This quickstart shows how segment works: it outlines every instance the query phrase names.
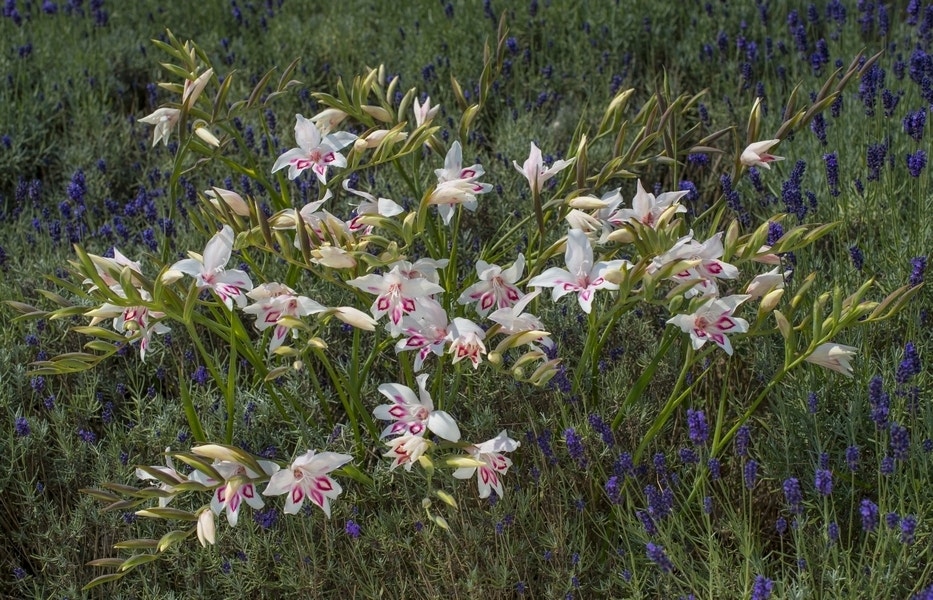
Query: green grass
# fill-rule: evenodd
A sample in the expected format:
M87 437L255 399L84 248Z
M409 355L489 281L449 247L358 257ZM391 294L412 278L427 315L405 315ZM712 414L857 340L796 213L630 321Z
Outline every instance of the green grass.
M738 417L784 356L778 344L742 343L728 369L721 353L711 355L717 370L685 403L645 452L646 473L626 478L617 504L605 490L620 452L634 452L678 377L677 353L664 360L642 398L626 411L610 449L588 422L590 412L610 421L636 379L655 354L666 311L650 307L619 322L602 358L600 405L585 407L553 387L544 390L464 369L452 409L471 439L488 439L504 428L522 442L506 480L506 495L494 504L478 498L475 484L437 474L432 485L453 492L461 510L431 506L450 523L450 533L430 523L421 504L427 488L421 470L389 472L375 443L359 463L375 479L371 488L346 479L332 518L281 515L266 529L245 508L236 529L218 521L218 545L204 550L191 540L118 582L81 593L81 586L105 571L84 565L94 558L118 555L112 544L132 537L160 537L168 527L123 511L101 513L101 504L77 491L109 481L134 484L133 464L160 464L162 449L186 450L192 442L178 396L192 369L189 339L180 326L141 364L133 350L88 374L45 378L42 386L28 373L40 350L50 356L79 349L88 339L67 331L84 320L14 321L15 311L0 310L0 597L515 597L523 590L530 597L748 598L757 574L774 580L773 598L910 597L933 583L930 566L931 455L923 443L933 437L933 410L930 406L930 291L923 289L896 319L847 333L841 342L861 348L852 380L811 367L797 371L752 415L749 457L723 452L721 480L709 481L702 447L698 465L682 465L677 451L688 445L685 408L703 409L711 420L724 397L729 417ZM840 117L827 116L827 145L806 128L778 147L787 160L761 175L767 193L757 193L746 177L737 187L755 223L783 210L781 187L798 159L807 161L803 185L819 199L805 222L842 221L833 233L798 254L792 294L808 272L818 272L817 290L853 289L869 276L878 282L873 301L908 282L912 259L933 249L929 177L908 176L905 155L930 146L903 133L902 118L928 105L915 82L894 77L896 60L907 61L920 37L901 3L889 7L891 30L862 32L854 2L843 26L822 17L816 25L799 9L810 43L825 36L831 61L818 75L793 47L784 6L773 6L766 26L753 6L714 5L710 16L700 3L578 3L556 0L509 9L509 62L464 149L465 163L476 156L500 191L481 198L479 213L463 218L460 246L469 254L474 235L486 239L517 211L528 214L531 196L510 162L523 162L532 139L548 154L569 156L578 122L594 129L616 86L635 88L627 118L657 90L666 75L675 94L700 92L712 118L704 133L733 125L742 132L760 79L766 95L762 140L780 126L784 101L799 82L802 102L820 87L838 58L847 66L857 52L887 51L879 60L887 87L903 94L891 116L885 116L879 95L874 117L866 117L855 80L846 88ZM161 146L151 150L151 128L134 122L170 97L161 89L151 105L146 85L171 78L157 64L166 58L148 41L170 31L203 47L218 73L234 77L230 98L246 96L264 72L301 56L296 88L270 105L281 146L292 147L292 115L318 112L308 97L379 64L444 107L437 121L454 135L459 114L448 82L454 76L471 95L480 78L483 42L495 43L496 25L479 2L454 3L452 19L439 2L410 2L388 12L382 3L239 2L245 23L238 24L228 3L181 4L144 2L110 6L107 26L96 26L90 13L45 15L34 2L22 27L0 20L0 73L9 77L0 92L0 134L11 138L0 150L0 243L7 258L0 271L0 299L55 308L37 289L60 289L45 280L75 258L66 234L56 243L48 233L76 169L86 175L88 222L92 231L113 220L106 199L125 205L142 189L155 196L161 218L176 204L166 178L172 156ZM308 372L284 377L284 389L303 402L311 419L301 427L281 415L247 371L236 399L234 441L257 453L273 445L285 461L307 446L357 452L349 427L331 431ZM891 419L909 429L910 455L887 477L878 471L890 448L889 434L871 422L867 386L878 374L891 398ZM719 176L731 163L714 155L710 166L685 165L677 175L662 165L644 165L639 176L668 190L689 178L708 204L720 197ZM560 355L571 365L583 347L585 330L570 299L540 302L539 317L559 334ZM152 272L156 259L139 232L159 224L140 213L123 217L130 237L86 236L81 243L89 252L102 253L114 243ZM221 393L212 386L192 386L193 403L211 437L219 439L226 425ZM636 513L647 508L647 486L674 494L674 514L656 520L657 533L649 535ZM801 481L804 513L781 535L775 521L793 519L781 486L791 476ZM889 137L892 162L877 181L868 181L867 146ZM924 368L903 390L894 381L907 341L915 343ZM178 220L171 257L206 241L192 221ZM759 44L750 86L743 90L738 33ZM884 519L887 512L917 516L916 541L906 545ZM388 362L363 387L369 408L382 401L375 387L398 376L399 366ZM826 500L813 489L820 453L828 453L834 487ZM221 184L230 171L212 165L186 176L200 189ZM881 523L874 532L863 532L858 504L866 497L879 505ZM563 435L569 427L582 436L588 464L584 470L568 453ZM841 194L831 197L822 155L838 152ZM665 574L645 557L647 542L663 546L676 568ZM384 193L401 202L417 203L400 178L386 175ZM346 360L351 337L329 327L332 355ZM18 186L41 180L41 197L19 206ZM652 456L662 453L677 484L655 473ZM854 443L862 450L857 471L849 472L844 453ZM758 462L758 481L749 490L742 477L749 460ZM865 267L858 273L848 256L853 244L864 251ZM250 116L258 140L268 123L259 110ZM628 202L634 192L632 181L614 180ZM764 61L765 37L773 38L775 59ZM595 146L591 165L610 153L605 143ZM432 157L421 166L426 182L439 159ZM839 524L839 541L828 540L828 522ZM27 418L31 433L17 435L18 417ZM358 539L346 533L349 519L361 526ZM806 406L811 390L819 398L815 415ZM716 45L719 30L729 35L724 53ZM553 458L535 441L549 435ZM226 358L225 342L214 340L217 358ZM703 44L711 44L714 59L700 59ZM912 386L917 386L918 409L909 407ZM83 442L78 431L93 431L95 442ZM31 43L32 53L21 59L19 47ZM307 284L314 298L324 286Z

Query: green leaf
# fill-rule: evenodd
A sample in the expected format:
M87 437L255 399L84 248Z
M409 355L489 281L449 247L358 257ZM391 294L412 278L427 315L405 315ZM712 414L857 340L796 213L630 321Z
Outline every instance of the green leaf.
M78 490L81 493L89 495L94 498L106 502L112 502L120 500L119 496L108 491L94 488L82 488Z
M135 555L124 561L120 568L122 572L128 571L138 566L156 561L161 557L157 554L141 554L139 555Z
M175 544L187 538L191 534L192 530L178 530L169 532L162 536L158 543L158 551L163 552Z
M90 561L85 564L88 566L96 567L115 568L119 568L123 563L125 559L113 557L111 558L107 558L95 559Z
M134 539L122 541L114 544L114 548L119 549L154 549L158 547L159 541L151 538L141 538L137 539ZM121 564L123 559L119 559Z
M372 490L375 486L374 480L368 475L353 464L346 464L334 471L334 474L341 475L345 475L358 483L366 486Z
M166 507L155 507L147 509L139 510L135 514L139 516L151 518L170 519L190 521L196 521L198 517L194 514L183 510Z
M98 576L85 585L82 589L83 592L102 584L119 580L125 575L125 572L120 572L118 573L114 573Z

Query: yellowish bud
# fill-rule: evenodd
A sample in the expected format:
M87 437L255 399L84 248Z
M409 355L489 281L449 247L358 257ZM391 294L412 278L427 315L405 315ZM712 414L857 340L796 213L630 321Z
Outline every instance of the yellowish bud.
M762 298L760 305L761 312L766 313L774 310L784 293L784 289L780 288L771 291Z

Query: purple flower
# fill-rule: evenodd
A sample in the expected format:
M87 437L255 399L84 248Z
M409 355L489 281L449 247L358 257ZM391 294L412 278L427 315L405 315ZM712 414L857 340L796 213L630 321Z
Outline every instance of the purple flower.
M833 483L831 470L823 469L818 469L815 474L815 487L818 493L823 496L829 496L832 492Z
M696 445L702 445L706 443L709 435L709 430L703 410L697 410L687 409L687 419L689 431L689 437L692 443Z
M878 143L870 144L867 151L867 164L869 171L867 178L870 181L879 180L881 175L881 170L884 166L885 161L887 157L888 145L886 141Z
M852 263L854 267L857 271L861 271L864 265L864 256L862 250L854 245L849 248L849 252Z
M833 153L824 154L823 157L825 164L828 185L830 189L830 194L834 197L839 196L840 192L839 185L838 156L836 152L831 152Z
M896 423L891 423L889 430L889 442L892 454L894 459L903 461L908 459L909 449L910 443L909 434L906 428Z
M746 425L742 425L737 431L735 439L735 451L737 456L742 457L748 457L748 450L750 439L750 428Z
M771 580L761 575L757 575L753 584L751 600L768 600L771 596L774 586L774 582Z
M634 474L635 469L632 457L627 451L619 454L614 464L613 469L614 474L621 476Z
M895 379L897 383L902 385L906 383L913 377L920 373L922 366L920 360L913 342L907 342L905 346L904 357L898 367Z
M209 379L209 373L204 365L199 365L195 371L192 375L192 379L197 385L201 386L205 386Z
M883 389L883 382L880 376L875 375L870 381L868 398L871 409L871 418L878 428L884 428L887 424L887 418L890 411L890 397Z
M620 476L614 475L605 483L605 490L610 500L614 504L619 504L621 501L621 493Z
M97 437L95 433L90 430L86 430L82 428L78 430L77 434L84 442L88 444L92 444L97 441Z
M816 414L818 406L818 400L817 396L813 391L808 393L807 403L808 413L811 414Z
M345 526L345 531L347 535L354 539L360 538L361 533L361 529L359 525L354 521L352 519L348 519Z
M909 284L912 286L916 286L923 283L925 270L927 265L927 258L924 256L918 256L911 259L912 272L909 279Z
M784 230L781 224L777 222L769 222L768 234L766 244L770 246L774 245L784 234Z
M751 225L751 216L743 206L738 192L733 189L733 183L731 177L727 174L723 174L720 179L720 183L722 188L723 194L726 200L726 204L738 217L740 222L745 226Z
M551 447L550 442L552 436L551 431L546 429L539 434L536 439L538 445L545 459L552 465L557 463L557 459Z
M253 518L256 523L264 530L272 528L276 523L279 515L278 510L271 506L262 510L254 512Z
M927 156L924 150L921 149L912 154L907 154L906 161L909 173L913 178L918 178L926 166L927 162Z
M754 460L750 460L745 463L743 470L743 475L745 487L750 490L754 488L757 482L758 468L758 463Z
M31 429L28 420L24 417L17 417L15 420L15 432L18 437L25 437L30 435Z
M827 527L827 534L829 539L832 544L838 541L840 533L838 524L834 522L830 522Z
M647 533L652 536L656 535L658 532L657 528L651 516L647 511L641 510L637 510L636 515L641 522L646 532Z
M589 423L593 430L599 434L602 440L607 447L613 447L615 442L613 433L610 425L605 422L598 414L594 413L589 415L588 419Z
M585 448L582 441L573 428L569 428L565 430L564 435L568 453L572 459L576 461L578 465L581 469L585 469L588 462L585 453Z
M894 512L890 512L885 515L885 523L888 528L893 529L898 527L900 523L900 517Z
M654 485L650 485L645 487L644 491L648 505L648 514L655 520L670 516L673 512L673 506L674 500L672 488L665 488L661 491Z
M646 546L646 551L647 557L659 567L664 573L671 573L675 567L666 554L663 547L649 542Z
M861 501L859 510L861 517L863 530L867 532L872 532L877 528L879 521L879 515L878 506L869 499L864 499Z
M793 477L785 480L783 484L783 489L786 501L792 512L799 515L803 513L803 509L802 504L803 500L799 480Z
M893 457L889 456L885 456L881 461L880 470L881 474L885 476L889 476L893 475L896 469L896 463Z
M13 568L13 575L16 580L21 580L25 578L27 574L25 570L21 567L18 566Z
M709 458L707 465L710 473L710 477L712 481L716 481L720 479L721 475L721 468L719 460L715 458Z
M775 523L775 530L779 535L783 535L787 531L788 525L787 520L783 517L779 517Z
M913 515L906 515L900 522L901 533L900 538L901 543L908 545L914 544L915 539L915 531L917 523L917 518Z
M918 142L922 140L924 132L926 117L926 110L922 108L915 112L909 112L903 120L903 126L905 133Z

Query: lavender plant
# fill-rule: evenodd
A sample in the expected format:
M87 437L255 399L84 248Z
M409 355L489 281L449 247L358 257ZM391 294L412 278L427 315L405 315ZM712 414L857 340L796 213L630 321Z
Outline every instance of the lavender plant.
M29 318L90 317L91 322L73 330L93 338L83 350L36 363L35 376L92 370L129 343L138 347L140 362L158 352L158 335L183 330L224 401L226 416L223 432L206 431L186 385L193 365L177 363L178 399L197 444L190 452L166 451L166 466L139 466L138 477L158 484L142 488L111 483L87 492L114 508L186 524L158 538L117 543L117 548L144 551L127 559L99 559L90 564L118 570L89 582L88 587L117 579L191 536L205 545L216 542L215 517L225 514L234 527L243 503L260 510L264 496L286 495L285 513L297 513L306 499L328 514L341 489L340 475L367 486L371 479L353 463L363 464L370 444L386 438L390 469L421 467L426 485L424 505L429 521L446 530L448 521L434 510L432 497L455 509L458 501L434 481L440 468L459 480L476 478L480 498L504 495L503 479L520 444L506 430L482 444L464 440L456 419L458 393L470 393L474 372L543 387L563 369L571 374L571 390L588 411L602 405L598 364L617 324L647 309L667 315L654 358L614 410L610 433L641 398L663 361L679 365L680 373L633 456L635 464L698 386L715 376L725 389L740 370L720 367L712 355L765 336L782 339L785 360L762 386L745 388L738 406L723 394L710 432L703 416L687 413L695 444L709 443L707 470L773 390L807 361L850 376L856 348L836 342L847 329L892 318L921 287L907 285L876 301L870 301L871 279L850 295L839 288L817 294L817 274L807 275L788 300L784 297L788 274L781 256L802 251L832 230L834 224L787 226L780 214L752 229L728 192L753 167L767 171L778 158L769 151L829 107L850 80L871 70L875 57L832 73L810 106L796 111L796 90L773 139L760 140L761 104L752 109L743 141L731 128L700 137L695 126L700 96L673 95L667 82L629 119L625 115L633 90L618 93L594 129L582 121L565 159L547 161L532 141L528 159L514 166L528 183L532 205L527 213L503 224L493 239L469 239L462 226L493 188L480 164L464 165L464 147L478 128L509 40L502 20L495 47L488 48L474 101L452 80L461 115L456 140L446 146L435 123L437 108L411 88L397 100L398 80L377 67L314 98L323 109L311 118L296 114L295 146L270 164L246 148L241 119L266 128L266 111L293 86L294 62L276 80L271 70L243 101L228 101L232 72L220 80L203 52L190 42L155 42L173 61L164 66L176 82L161 84L176 100L140 120L153 126L153 146L178 135L169 189L177 197L182 176L194 179L220 167L266 190L268 206L232 190L205 185L200 212L190 215L207 240L203 251L173 262L168 243L144 265L117 252L110 258L88 254L78 245L71 268L79 285L57 276L51 280L83 302L44 293L62 306L51 313L16 303ZM287 465L261 459L233 445L236 408L241 389L260 385L303 444L311 444L308 426L320 414L330 427L346 422L355 440L353 455L306 449ZM733 156L722 196L696 215L681 202L690 190L648 193L639 178L629 207L621 190L641 173L668 168L674 182L688 157L700 153ZM556 328L530 312L544 307L538 290L550 287L553 302L573 293L586 324L583 348L577 357L562 356ZM670 513L670 499L651 489L645 527ZM383 181L401 181L416 207L379 196ZM305 377L316 393L303 399L276 382L285 377ZM644 553L666 573L674 568L665 548L649 541ZM191 507L207 494L211 503L189 510L167 506L187 495ZM581 462L582 444L568 427L565 440ZM355 195L353 215L334 200ZM756 471L745 468L746 487L755 487ZM235 251L246 268L227 269ZM799 486L785 484L785 495L800 498ZM831 479L818 473L820 490L831 490ZM389 403L375 406L374 383ZM776 267L754 276L756 262ZM186 474L175 469L175 460L194 470ZM564 266L547 266L563 252ZM765 579L755 593L771 593ZM299 206L305 193L317 198ZM475 275L465 267L475 257Z

